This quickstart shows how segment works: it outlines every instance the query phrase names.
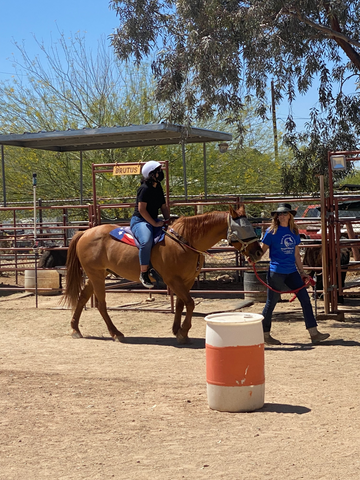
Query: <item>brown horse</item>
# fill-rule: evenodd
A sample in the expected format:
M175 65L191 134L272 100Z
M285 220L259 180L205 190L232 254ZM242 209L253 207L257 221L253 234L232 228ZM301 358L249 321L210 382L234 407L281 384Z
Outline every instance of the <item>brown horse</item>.
M153 266L176 296L176 310L173 325L173 332L179 343L187 343L194 307L194 303L189 292L203 264L205 251L225 237L238 250L255 262L261 258L262 251L254 230L245 215L245 209L242 205L237 212L230 206L230 213L216 211L190 217L181 217L173 223L171 236L166 235L164 240L152 247L151 262ZM140 272L138 249L113 239L108 233L118 226L106 224L94 227L84 232L76 233L69 245L67 261L67 280L64 298L64 302L73 308L73 315L71 323L73 338L82 338L79 328L79 319L83 309L93 292L97 299L97 307L104 320L113 339L121 341L124 336L113 324L107 312L105 297L105 279L110 271L129 280L138 281ZM89 279L82 289L82 268ZM186 316L181 326L181 316L184 306L186 306Z
M303 265L311 267L322 267L322 247L320 246L306 248L305 253L303 260ZM347 267L349 263L350 259L350 248L342 248L340 251L341 279L341 286L344 290L346 276L347 272ZM314 278L316 272L316 292L314 288L314 297L319 295L319 299L324 296L319 292L323 292L323 282L322 271L310 270L309 275ZM339 295L339 291L337 294L338 302L340 304L344 304L344 295ZM308 269L305 267L306 271Z

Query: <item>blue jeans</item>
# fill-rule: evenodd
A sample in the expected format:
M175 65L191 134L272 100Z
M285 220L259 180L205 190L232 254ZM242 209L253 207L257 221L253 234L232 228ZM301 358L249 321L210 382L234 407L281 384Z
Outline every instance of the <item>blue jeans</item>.
M285 291L294 290L302 286L303 282L300 275L297 271L289 274L284 274L268 271L267 282L273 289L280 291ZM309 296L305 287L304 289L299 290L296 295L300 302L302 307L305 323L307 329L317 326ZM263 328L264 332L270 332L271 328L271 319L273 311L277 303L280 299L280 293L274 292L268 288L267 293L267 300L264 308L262 314L264 318L263 321Z
M139 255L140 265L150 265L151 250L153 245L154 236L158 234L159 228L161 231L161 227L154 227L143 219L133 216L130 221L130 225L132 232L139 244Z

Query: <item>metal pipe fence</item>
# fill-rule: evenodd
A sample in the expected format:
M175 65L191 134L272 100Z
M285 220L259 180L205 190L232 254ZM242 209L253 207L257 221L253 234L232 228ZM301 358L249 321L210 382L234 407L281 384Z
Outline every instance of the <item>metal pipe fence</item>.
M34 245L34 221L30 217L34 208L30 206L14 206L0 207L0 278L12 272L15 277L15 284L11 286L0 286L0 290L25 291L23 276L25 271L35 269L35 248L38 254L47 250L58 249L67 249L70 241L75 231L92 227L96 222L96 218L102 222L102 212L105 210L134 208L135 202L112 202L110 198L108 203L96 204L96 210L92 203L87 205L47 205L43 203L37 207L39 217L36 223L36 237L37 245ZM219 257L217 262L212 262L210 258L206 259L203 267L191 293L213 294L220 293L231 295L243 295L258 292L251 290L245 290L243 286L243 273L253 269L245 264L245 259L232 247L219 245L210 250L215 255ZM203 199L199 198L175 199L170 199L170 207L180 206L192 209L194 214L201 213L205 207L211 209L225 209L231 203L237 205L243 203L247 206L261 205L269 209L271 204L287 201L293 204L312 203L320 201L311 197L296 198L292 197L247 198L237 195ZM235 288L228 288L226 283L222 284L220 289L204 288L199 288L200 283L220 276L227 272L232 279ZM150 293L144 289L136 288L136 284L122 283L121 288L107 287L108 291L119 292ZM320 218L295 218L299 227L306 225L321 228ZM270 218L252 219L253 225L261 235L270 223ZM351 248L359 246L359 238L339 240L336 247L337 251L344 246ZM349 217L345 219L335 219L339 224L360 222L358 217ZM302 248L311 248L319 245L311 239L305 239ZM166 288L152 291L152 294L158 293L170 295L173 304L171 293ZM126 225L130 224L130 218L116 219L115 223ZM352 271L360 269L360 264L349 266ZM322 272L322 267L311 267L312 270ZM342 201L349 197L341 196ZM360 197L351 195L351 199ZM64 273L59 280L64 280Z

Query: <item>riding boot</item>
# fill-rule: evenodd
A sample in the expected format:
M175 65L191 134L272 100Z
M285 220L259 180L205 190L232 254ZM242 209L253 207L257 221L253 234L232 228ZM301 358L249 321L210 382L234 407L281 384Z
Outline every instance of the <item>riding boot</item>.
M149 277L149 271L145 271L147 272L141 272L140 274L140 278L139 278L143 286L150 289L151 288L155 287L154 286Z
M319 332L317 329L317 327L313 327L308 329L309 333L311 338L312 344L319 344L320 342L329 338L330 334L324 333L324 334Z
M264 338L265 344L270 345L281 345L281 342L278 340L274 338L270 335L270 332L264 332Z

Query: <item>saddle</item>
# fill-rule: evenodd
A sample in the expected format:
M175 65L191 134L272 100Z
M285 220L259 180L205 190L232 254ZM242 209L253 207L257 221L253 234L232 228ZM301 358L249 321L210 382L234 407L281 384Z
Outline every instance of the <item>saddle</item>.
M109 233L111 237L123 243L139 248L139 244L138 242L132 233L130 227L118 227ZM153 246L158 243L164 239L165 233L162 229L162 227L156 227L154 230L154 235Z
M130 227L118 227L109 233L111 237L123 243L139 248L139 243L133 235L131 231ZM162 229L162 227L155 227L155 233L153 242L153 246L163 240L165 236L165 232ZM162 280L160 274L153 268L150 262L149 269L149 273L154 279L156 283L155 284L156 288L160 288L160 283Z

